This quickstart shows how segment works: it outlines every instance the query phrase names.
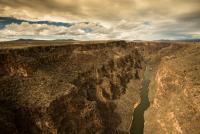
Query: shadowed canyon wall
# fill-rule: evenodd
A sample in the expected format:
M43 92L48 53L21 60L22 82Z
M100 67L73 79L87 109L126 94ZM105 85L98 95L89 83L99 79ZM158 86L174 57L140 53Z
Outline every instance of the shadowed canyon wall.
M200 116L199 115L199 92L198 79L200 62L199 57L200 50L198 45L192 45L152 42L128 42L122 41L98 42L71 43L45 42L11 42L11 47L4 44L0 51L0 128L2 133L15 134L92 134L117 134L128 134L131 128L134 110L141 102L139 93L142 86L143 75L147 64L153 73L150 79L149 94L150 106L145 113L144 133L188 133L189 131L193 133L198 133Z
M2 49L0 53L1 63L1 73L0 86L1 84L0 95L2 120L2 132L7 133L31 133L35 134L42 133L58 133L60 134L71 133L128 133L116 129L123 120L120 115L120 112L116 111L117 103L121 96L126 94L127 85L131 79L134 79L138 84L142 76L143 62L143 57L134 46L128 45L124 42L113 42L108 44L104 43L88 45L45 46L39 46L15 49ZM135 98L135 104L140 98Z

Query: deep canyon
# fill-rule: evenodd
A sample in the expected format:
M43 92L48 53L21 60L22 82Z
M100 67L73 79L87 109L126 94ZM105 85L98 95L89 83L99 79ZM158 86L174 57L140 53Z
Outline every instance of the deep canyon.
M191 134L200 134L200 48L200 43L196 42L182 42L168 41L164 42L156 41L149 42L103 41L11 41L11 42L0 42L0 133L5 134L133 134Z

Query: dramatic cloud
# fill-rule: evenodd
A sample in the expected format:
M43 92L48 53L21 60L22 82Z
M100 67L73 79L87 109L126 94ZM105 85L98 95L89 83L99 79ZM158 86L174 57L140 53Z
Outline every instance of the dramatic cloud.
M195 38L199 38L200 28L199 29L200 19L200 0L100 0L36 0L32 1L22 0L0 0L0 23L0 36L1 40L17 38L20 36L24 37L37 38L39 37L47 39L52 38L72 38L85 40L90 39L141 39L145 40L160 39L176 39Z
M61 23L62 25L57 25L60 24L60 23L46 22L24 22L18 21L21 23L13 23L3 26L4 28L0 30L0 38L6 38L7 40L19 38L23 38L26 37L38 39L38 38L43 39L41 38L48 39L52 39L61 38L65 39L72 38L77 38L81 39L81 37L82 37L89 39L93 39L86 36L91 36L95 39L99 38L99 36L104 37L109 36L111 29L106 28L96 23L83 22L79 23L75 23L71 24L67 23ZM40 23L44 23L45 24L40 24Z

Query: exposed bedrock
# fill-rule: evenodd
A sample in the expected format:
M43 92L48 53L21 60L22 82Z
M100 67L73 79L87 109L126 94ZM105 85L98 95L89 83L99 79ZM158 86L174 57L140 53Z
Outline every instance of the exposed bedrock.
M1 123L0 127L5 133L28 134L78 134L124 133L128 133L131 122L132 114L134 107L139 101L138 90L141 85L141 80L143 75L144 61L143 57L140 52L140 49L136 49L134 45L127 44L124 42L115 42L108 44L73 45L59 46L39 46L15 49L4 49L0 50L0 65L1 69L0 78L0 114L2 115L0 118Z
M144 133L147 134L165 134L169 133L174 134L186 134L190 133L195 134L199 134L200 132L200 78L199 80L200 72L200 45L189 45L181 48L176 51L162 57L154 78L151 83L149 97L151 101L150 107L145 113L145 124Z
M199 85L200 67L200 47L196 44L189 45L185 44L162 43L156 42L135 42L111 41L102 43L95 42L91 43L59 44L52 45L47 42L43 45L37 44L24 44L17 46L16 43L14 48L5 45L0 50L0 128L1 132L9 134L128 134L131 128L134 110L140 103L140 91L144 77L144 72L147 65L152 73L148 86L150 106L144 113L144 133L149 134L181 133L186 134L190 133L195 134L200 134L200 125L200 89Z

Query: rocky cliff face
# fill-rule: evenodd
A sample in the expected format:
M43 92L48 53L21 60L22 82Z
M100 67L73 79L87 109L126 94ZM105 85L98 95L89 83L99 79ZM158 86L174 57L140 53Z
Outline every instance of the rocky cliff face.
M150 80L149 94L150 106L145 113L144 133L148 134L157 133L167 133L200 134L200 112L200 89L199 85L200 67L200 46L193 44L188 45L180 44L152 42L131 42L127 43L123 41L97 42L67 43L57 42L40 42L38 41L28 44L21 42L12 42L10 46L7 44L1 45L0 50L0 127L1 133L16 134L101 134L128 134L131 128L133 116L133 112L140 102L140 90L142 86L143 74L147 65L152 75L148 76Z
M173 49L172 50L172 46L164 51L170 53L165 54L161 57L161 61L158 66L156 73L155 78L152 79L149 96L151 103L150 107L145 114L145 124L144 133L149 134L153 133L156 134L166 133L181 134L186 134L190 133L195 134L199 134L200 132L200 82L199 78L200 74L200 45L183 45Z
M109 43L86 44L55 46L38 46L10 49L12 48L0 49L0 67L1 71L0 76L0 112L1 132L5 133L28 134L50 134L69 134L110 133L128 133L131 120L128 122L124 121L123 111L118 110L121 108L127 109L128 107L119 102L120 98L128 93L128 83L132 80L133 93L128 100L128 104L132 104L130 111L134 111L134 105L139 101L138 92L144 66L143 58L139 51L135 46L126 44L125 42L113 42ZM128 117L131 119L132 112L129 112Z

